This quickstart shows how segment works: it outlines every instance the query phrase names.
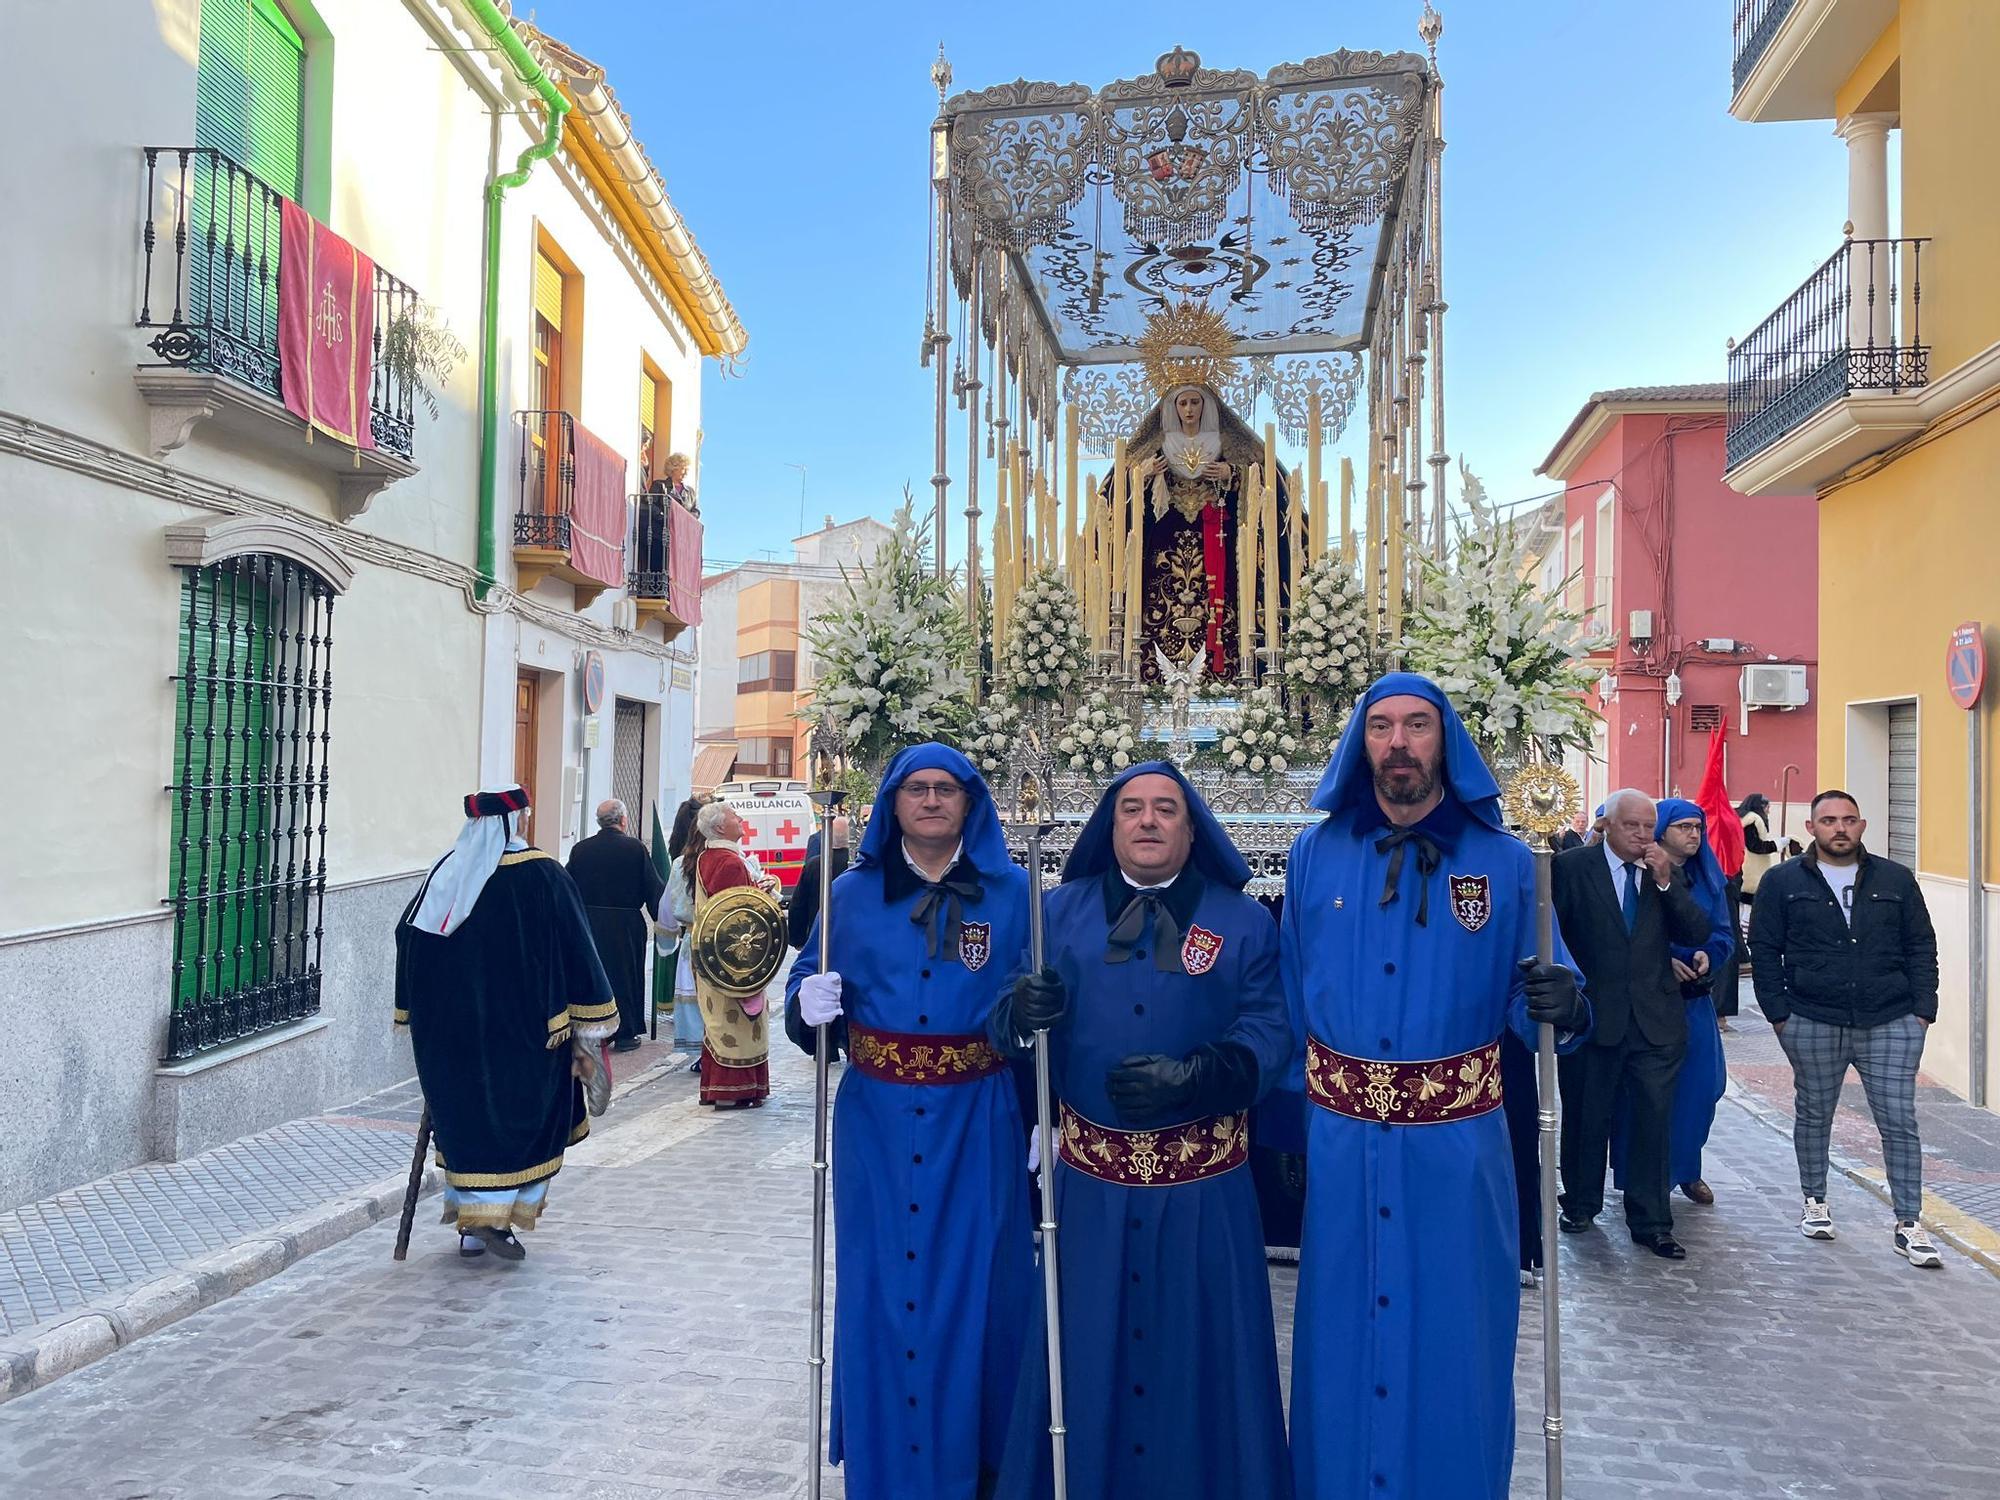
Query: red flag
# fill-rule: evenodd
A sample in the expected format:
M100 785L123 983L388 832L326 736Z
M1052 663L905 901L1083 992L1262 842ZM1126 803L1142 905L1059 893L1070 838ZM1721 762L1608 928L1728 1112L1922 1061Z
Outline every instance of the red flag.
M1745 838L1742 823L1735 811L1725 785L1724 754L1726 730L1720 726L1713 731L1702 783L1693 800L1702 810L1706 819L1708 841L1725 878L1734 878L1741 873L1745 859Z
M287 407L313 430L324 432L358 448L374 449L370 413L375 302L373 260L308 215L298 204L282 199L279 281L279 347L282 395Z

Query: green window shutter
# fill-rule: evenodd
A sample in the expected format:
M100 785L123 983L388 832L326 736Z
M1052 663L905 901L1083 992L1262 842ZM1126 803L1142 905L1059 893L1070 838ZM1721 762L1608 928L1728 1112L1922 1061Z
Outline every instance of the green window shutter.
M196 96L195 144L219 152L284 197L299 199L301 188L304 43L274 0L204 0L200 17ZM213 170L205 163L196 167L192 195L188 302L192 324L226 329L261 348L275 351L275 278L277 210L262 193L221 167ZM243 255L257 263L255 277L245 270ZM207 248L210 231L217 237L213 253ZM235 250L234 262L225 259L225 246ZM260 284L267 271L273 285Z

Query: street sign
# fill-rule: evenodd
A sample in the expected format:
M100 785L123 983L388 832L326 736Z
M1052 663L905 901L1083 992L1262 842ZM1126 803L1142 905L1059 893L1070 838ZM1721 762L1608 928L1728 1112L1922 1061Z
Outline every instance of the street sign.
M1986 658L1982 625L1978 622L1969 622L1958 627L1952 634L1947 657L1947 683L1952 700L1959 708L1969 711L1975 707L1981 695L1986 669Z
M601 654L592 650L586 656L583 668L582 681L585 713L595 715L602 705L605 687L605 668Z

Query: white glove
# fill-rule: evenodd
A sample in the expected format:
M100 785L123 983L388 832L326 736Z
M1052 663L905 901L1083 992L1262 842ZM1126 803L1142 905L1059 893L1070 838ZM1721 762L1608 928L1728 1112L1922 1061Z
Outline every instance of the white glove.
M1040 1128L1030 1129L1027 1163L1027 1172L1032 1177L1038 1173L1040 1165Z
M800 984L800 1017L810 1027L829 1023L844 1014L841 1002L841 976L837 973L807 975Z

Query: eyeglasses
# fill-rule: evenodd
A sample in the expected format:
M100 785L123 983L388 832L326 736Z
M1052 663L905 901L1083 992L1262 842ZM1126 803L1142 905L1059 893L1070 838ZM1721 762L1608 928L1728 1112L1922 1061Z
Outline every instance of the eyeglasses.
M964 796L964 788L954 781L924 782L905 781L899 788L899 794L913 802L922 802L934 799L943 804L952 804Z

